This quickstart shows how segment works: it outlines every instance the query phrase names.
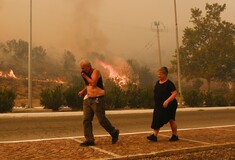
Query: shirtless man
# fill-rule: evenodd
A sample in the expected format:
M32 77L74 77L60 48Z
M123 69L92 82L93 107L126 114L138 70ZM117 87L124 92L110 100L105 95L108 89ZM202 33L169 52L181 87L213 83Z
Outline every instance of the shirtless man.
M98 69L93 69L90 62L86 60L82 60L80 63L80 66L82 70L81 74L86 84L86 87L77 94L81 97L84 96L83 106L84 120L83 119L84 135L86 140L82 143L79 145L84 146L93 146L95 145L94 140L94 136L92 130L92 122L94 115L95 114L101 126L111 135L112 139L112 144L115 144L118 140L119 134L119 130L112 126L112 125L105 115L105 104L104 97L105 93L102 80L102 77Z

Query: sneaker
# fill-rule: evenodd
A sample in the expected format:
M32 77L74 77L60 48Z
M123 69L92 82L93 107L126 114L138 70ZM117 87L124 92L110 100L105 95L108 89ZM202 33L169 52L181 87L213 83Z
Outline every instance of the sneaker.
M153 134L149 135L151 136L147 136L147 139L151 141L157 142L157 137Z
M81 143L80 146L95 146L95 143L93 142L85 141Z
M112 144L115 144L118 140L119 134L119 130L117 130L111 135L112 137Z
M178 136L177 136L173 134L171 138L168 140L172 142L174 141L178 141L179 140Z

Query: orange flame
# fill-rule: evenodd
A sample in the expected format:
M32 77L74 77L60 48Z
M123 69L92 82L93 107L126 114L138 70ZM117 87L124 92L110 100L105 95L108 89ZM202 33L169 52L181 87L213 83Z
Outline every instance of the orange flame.
M9 74L8 75L8 76L13 78L17 78L14 73L13 70L10 70Z
M0 77L7 78L12 78L17 79L17 78L14 73L12 69L11 69L9 73L5 74L4 73L0 71Z
M35 80L33 81L40 82L45 82L43 83L51 82L55 83L64 84L65 82L64 81L59 79L60 80L45 79L47 80Z
M130 80L129 79L126 75L121 75L109 64L107 64L101 61L99 61L100 65L109 71L109 78L113 79L115 83L119 85L120 87L124 87L122 86L127 85Z
M24 80L24 79L28 80L27 76L26 78L18 78L14 73L12 69L11 68L10 72L5 74L1 71L0 72L0 78L12 78L20 80ZM58 80L48 79L44 80L36 79L38 80L34 80L32 81L41 82L45 82L43 83L51 82L63 84L66 83L64 81L59 79Z

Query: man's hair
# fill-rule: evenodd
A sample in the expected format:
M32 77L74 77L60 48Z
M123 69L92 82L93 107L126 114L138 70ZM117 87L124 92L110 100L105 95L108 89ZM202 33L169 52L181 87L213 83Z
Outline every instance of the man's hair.
M168 68L166 67L162 67L157 71L159 71L165 74L166 75L168 75Z
M80 65L91 66L91 63L87 60L81 60L80 63Z

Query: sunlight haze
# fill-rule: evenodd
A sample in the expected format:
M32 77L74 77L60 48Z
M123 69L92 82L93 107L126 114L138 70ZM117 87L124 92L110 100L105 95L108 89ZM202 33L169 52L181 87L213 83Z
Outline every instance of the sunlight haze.
M127 59L136 59L146 64L153 66L158 62L158 52L156 26L154 26L154 21L160 22L160 45L163 62L163 64L169 65L176 46L174 5L174 1L166 0L162 1L158 0L33 0L33 46L37 45L41 45L51 54L50 50L53 50L53 54L57 53L61 54L66 50L70 50L78 59L88 52L97 52L106 56L113 57L117 57ZM3 42L14 39L22 39L28 41L29 37L29 0L0 0L0 17L1 21L0 28L0 42ZM235 0L226 0L222 1L218 0L199 1L191 0L177 0L177 6L178 21L180 46L183 34L183 31L186 26L190 26L191 9L196 7L202 9L203 14L206 3L213 4L211 3L227 4L226 10L222 14L222 19L235 24Z

